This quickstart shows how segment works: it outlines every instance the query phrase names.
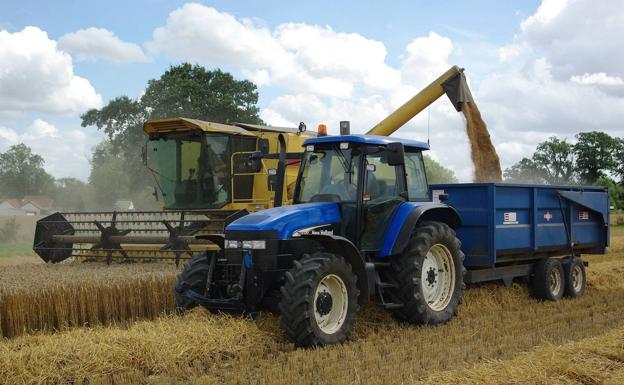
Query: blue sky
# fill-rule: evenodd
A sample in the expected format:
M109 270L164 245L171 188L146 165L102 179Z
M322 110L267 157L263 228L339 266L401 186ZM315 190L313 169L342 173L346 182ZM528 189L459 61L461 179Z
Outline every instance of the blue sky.
M139 97L148 79L156 78L170 65L189 60L211 68L221 67L240 78L247 77L259 84L262 118L272 124L294 124L303 119L310 126L350 119L362 132L452 64L458 64L464 68L505 167L530 154L538 142L554 134L572 140L576 132L598 128L621 136L623 55L608 53L621 46L624 12L617 0L594 3L588 0L500 1L395 1L391 2L365 1L268 2L220 1L189 3L182 1L113 1L101 2L67 1L3 1L0 7L0 102L12 106L0 107L0 151L21 140L45 156L47 170L56 176L72 176L87 179L89 151L103 136L93 128L80 128L80 114L119 95ZM420 115L397 134L424 139L427 123L432 130L432 155L467 181L472 174L461 118L445 101L439 100L430 110L430 124ZM36 101L24 95L37 95ZM584 106L570 110L569 105ZM600 119L588 118L600 114Z

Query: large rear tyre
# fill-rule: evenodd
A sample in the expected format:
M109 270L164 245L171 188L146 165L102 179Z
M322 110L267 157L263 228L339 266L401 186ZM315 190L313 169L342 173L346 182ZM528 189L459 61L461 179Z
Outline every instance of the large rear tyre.
M186 263L182 272L178 275L175 287L175 308L178 313L183 313L197 306L197 303L188 297L186 293L190 290L203 295L206 289L206 284L209 268L209 259L207 253L205 252L200 254L195 255L190 261Z
M396 288L389 288L389 295L399 302L403 303L403 307L392 310L400 320L415 324L438 324L446 322L456 315L461 301L461 293L465 286L463 279L466 270L463 265L464 255L461 250L461 244L454 232L448 225L438 222L425 222L415 227L407 248L402 255L391 260L391 274L388 278L396 284Z
M568 264L564 265L565 283L565 288L564 295L571 298L576 298L582 296L586 289L586 280L587 280L585 267L581 258L577 257L573 257Z
M301 347L323 346L343 342L349 338L355 323L355 317L358 307L358 299L359 291L356 285L356 276L352 273L351 266L342 257L329 253L318 252L310 255L305 253L301 259L294 262L294 267L285 274L286 282L281 289L282 298L279 306L281 314L281 325L287 336L296 346Z
M533 295L539 299L550 301L557 301L561 299L564 293L565 287L565 278L563 266L558 259L548 258L539 260L535 265L532 282Z

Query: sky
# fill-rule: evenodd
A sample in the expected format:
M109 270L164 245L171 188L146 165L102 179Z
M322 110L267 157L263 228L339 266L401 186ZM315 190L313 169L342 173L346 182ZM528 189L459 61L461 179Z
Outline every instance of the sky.
M462 66L505 169L533 152L537 144L553 135L574 142L575 133L597 130L624 137L624 9L620 0L430 1L225 1L194 2L155 0L131 1L3 1L0 5L0 152L22 141L44 157L46 170L54 176L88 179L91 149L105 137L94 127L81 127L81 114L92 108L100 108L116 96L140 97L149 79L158 78L169 66L189 62L230 72L239 79L250 79L259 86L261 118L270 125L296 125L302 120L310 128L326 123L331 133L337 133L339 120L350 120L353 133L364 133L452 65ZM444 96L393 135L430 141L432 157L454 171L461 181L469 181L473 173L463 119Z

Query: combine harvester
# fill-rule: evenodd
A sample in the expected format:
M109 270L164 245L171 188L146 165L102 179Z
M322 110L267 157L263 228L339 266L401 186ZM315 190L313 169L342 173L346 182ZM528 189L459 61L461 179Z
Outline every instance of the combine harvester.
M464 284L500 280L508 284L517 277L529 277L534 297L555 302L565 296L580 297L586 289L585 263L581 259L581 253L605 253L609 240L608 191L601 187L523 185L500 183L471 183L428 186L422 153L430 147L427 143L375 135L349 135L348 124L341 124L341 135L310 138L302 144L305 150L294 190L294 205L259 211L237 219L226 226L224 234L209 236L220 248L193 257L179 276L175 289L177 307L183 311L200 304L214 311L236 311L257 318L261 307L280 309L282 328L290 340L300 347L321 346L343 342L349 338L354 326L358 307L374 299L400 319L413 324L442 324L457 315ZM390 134L426 105L418 95L373 129L372 133ZM441 83L434 83L424 90L432 100L445 92ZM469 100L463 89L458 106Z
M302 123L298 129L280 128L247 124L228 125L183 118L148 120L144 125L144 132L148 135L157 167L158 183L164 203L163 211L133 211L56 213L37 221L33 250L45 261L55 263L74 257L89 260L121 261L175 259L176 263L215 246L208 239L196 239L196 235L222 234L225 225L249 212L290 203L288 188L294 185L301 156L303 140L317 135L306 131Z
M182 118L150 120L143 125L154 153L160 189L164 202L163 211L70 212L53 214L37 222L33 250L46 262L60 262L72 257L89 261L146 261L187 259L207 249L218 249L208 235L223 234L225 226L234 220L251 212L292 203L292 194L303 149L302 144L304 140L315 137L316 133L307 132L303 123L297 129L279 128L246 124L227 125ZM403 107L384 121L382 135L389 135L418 113L446 93L459 112L462 100L472 101L462 70L455 65L425 88Z

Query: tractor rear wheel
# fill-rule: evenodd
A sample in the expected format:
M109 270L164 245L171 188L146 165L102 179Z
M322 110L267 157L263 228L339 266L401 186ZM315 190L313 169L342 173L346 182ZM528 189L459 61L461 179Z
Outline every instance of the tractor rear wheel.
M281 300L279 306L281 314L281 325L287 336L298 347L322 346L343 342L349 338L355 323L355 317L358 307L358 299L359 291L356 285L356 277L352 272L351 265L340 256L329 253L319 252L311 254L304 254L302 258L295 261L292 269L285 273L286 282L281 289Z
M565 284L565 288L564 295L571 298L576 298L582 296L586 289L586 271L582 259L578 257L574 257L564 266Z
M402 255L391 259L391 270L389 280L395 283L395 288L389 288L389 295L404 306L392 310L400 320L415 324L438 324L446 322L456 315L461 301L461 295L465 285L463 279L466 271L463 265L464 255L461 249L461 244L454 232L448 225L438 222L425 222L415 227L407 248Z
M175 308L178 313L183 313L197 306L197 303L186 295L189 290L193 290L195 292L203 295L206 289L206 283L210 264L208 256L206 252L195 255L190 261L186 263L182 272L178 275L175 287Z
M556 301L561 299L564 293L565 287L565 279L564 270L560 260L552 258L545 258L538 261L534 267L532 282L533 295L539 299L551 301Z

